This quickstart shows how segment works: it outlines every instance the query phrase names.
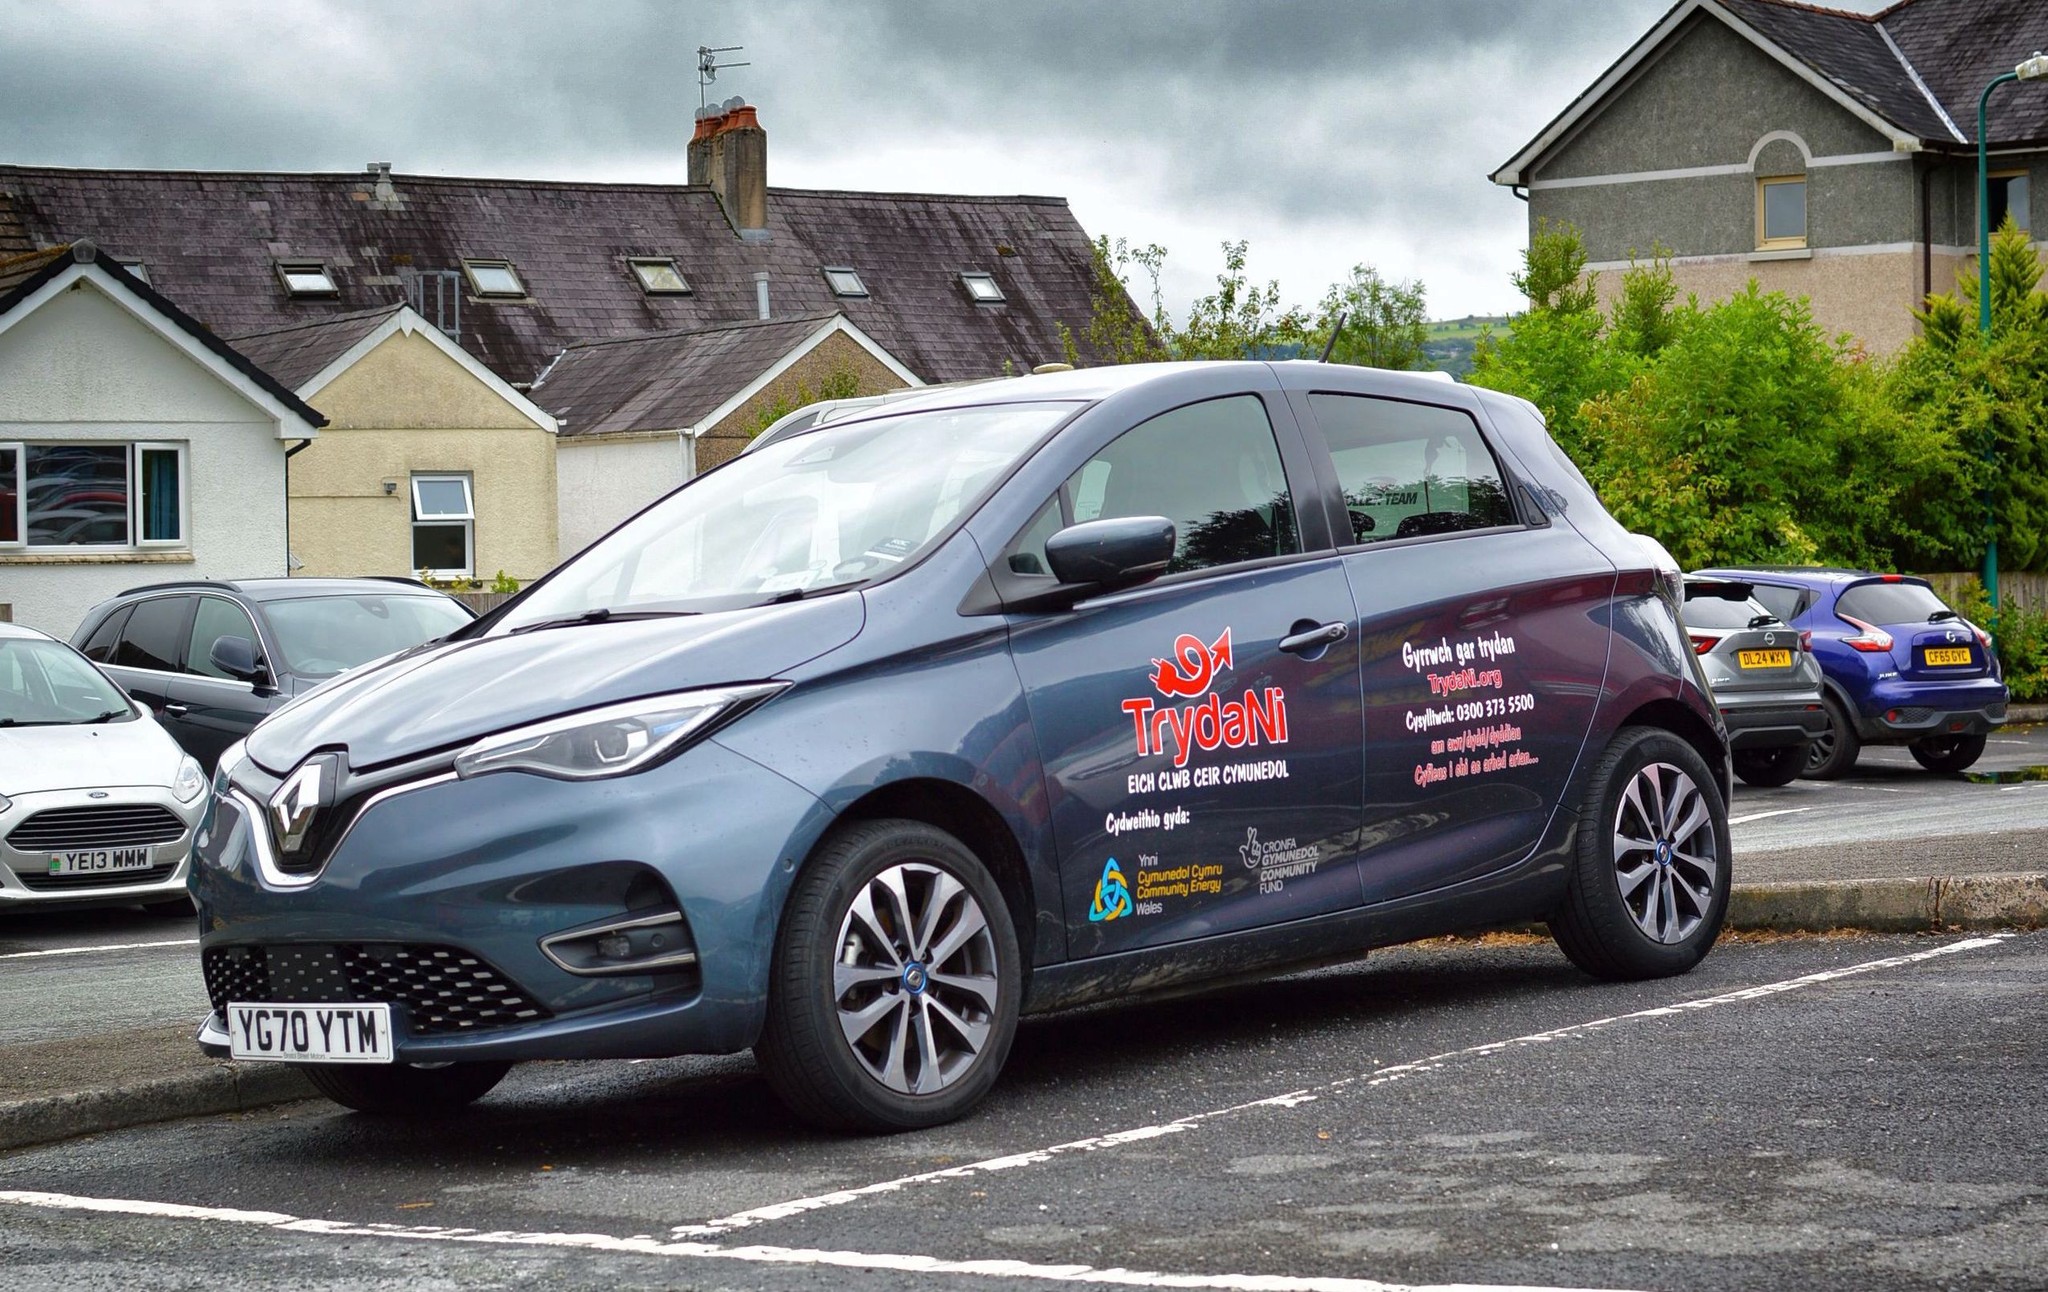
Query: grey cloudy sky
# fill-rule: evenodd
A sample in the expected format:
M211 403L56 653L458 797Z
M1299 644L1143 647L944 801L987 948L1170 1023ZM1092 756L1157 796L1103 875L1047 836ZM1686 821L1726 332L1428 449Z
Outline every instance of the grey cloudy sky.
M1433 316L1509 311L1520 304L1507 281L1525 232L1523 204L1484 179L1666 11L1663 0L633 0L0 0L0 162L205 169L351 170L385 159L405 173L680 183L697 94L696 46L745 45L710 93L755 102L770 136L770 184L795 187L1064 195L1088 231L1168 246L1167 300L1178 308L1213 281L1224 238L1250 239L1252 276L1279 279L1289 299L1309 304L1358 261L1426 284ZM1878 0L1837 0L1868 12Z

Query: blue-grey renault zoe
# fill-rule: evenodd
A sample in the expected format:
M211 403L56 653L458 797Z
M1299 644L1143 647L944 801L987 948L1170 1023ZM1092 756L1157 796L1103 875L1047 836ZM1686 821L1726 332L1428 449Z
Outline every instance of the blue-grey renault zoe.
M803 1117L836 1128L909 1129L961 1116L997 1079L1020 1015L1355 957L1376 946L1506 921L1546 920L1567 956L1593 976L1623 980L1688 971L1715 942L1729 894L1726 736L1681 624L1678 571L1614 523L1525 402L1419 375L1292 362L1138 366L1044 375L942 391L789 437L690 481L477 623L299 696L222 757L192 876L212 1011L199 1036L209 1053L298 1064L335 1101L370 1113L442 1111L480 1097L516 1062L754 1051L771 1086Z

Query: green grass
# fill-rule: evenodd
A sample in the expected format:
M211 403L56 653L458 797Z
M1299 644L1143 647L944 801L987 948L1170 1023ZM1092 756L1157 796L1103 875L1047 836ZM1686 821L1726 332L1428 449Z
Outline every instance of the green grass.
M1483 329L1490 329L1496 337L1504 337L1510 332L1508 316L1470 316L1460 319L1432 321L1428 324L1430 341L1472 341L1477 339Z

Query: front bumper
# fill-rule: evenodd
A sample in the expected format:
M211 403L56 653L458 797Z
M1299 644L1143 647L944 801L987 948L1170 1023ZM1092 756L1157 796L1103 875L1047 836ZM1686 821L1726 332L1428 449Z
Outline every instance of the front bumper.
M198 1038L209 1053L226 1054L224 1007L253 982L266 985L273 1004L382 1000L393 1005L395 1057L404 1062L622 1058L734 1052L753 1044L761 1025L776 920L796 866L830 820L824 805L782 777L710 740L653 769L613 780L570 782L517 773L431 780L368 805L314 875L280 883L259 864L257 831L269 828L240 795L225 797L201 833L191 889L200 911L202 957L215 1010ZM577 974L541 946L561 933L605 924L644 906L652 894L679 907L698 956L687 968L619 975Z
M165 901L185 893L195 829L207 807L207 794L190 803L180 803L167 786L107 786L27 793L13 796L11 809L0 815L0 910L66 908ZM107 809L160 808L183 827L176 837L150 843L152 865L144 871L98 875L59 876L48 873L52 850L98 846L92 835L58 840L54 847L17 848L11 836L32 818L48 811Z

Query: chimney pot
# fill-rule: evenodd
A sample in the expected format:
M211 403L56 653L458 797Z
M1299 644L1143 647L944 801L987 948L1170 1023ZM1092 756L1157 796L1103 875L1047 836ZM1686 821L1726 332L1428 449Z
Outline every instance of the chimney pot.
M765 320L771 317L769 289L769 273L764 271L757 271L753 275L757 291L758 318Z

